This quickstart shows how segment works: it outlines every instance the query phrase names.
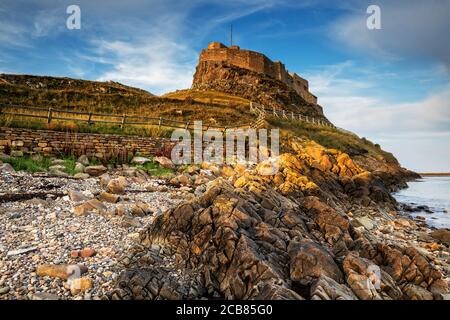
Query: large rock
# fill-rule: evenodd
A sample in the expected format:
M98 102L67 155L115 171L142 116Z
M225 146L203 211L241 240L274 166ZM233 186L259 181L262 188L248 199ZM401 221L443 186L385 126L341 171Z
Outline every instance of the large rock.
M318 278L323 275L328 277L339 283L343 283L343 274L333 259L332 255L326 251L319 245L309 240L305 240L300 242L291 242L288 247L288 253L291 259L290 266L290 277L292 281L297 281L304 285L311 283L313 280Z
M432 231L430 234L433 238L441 242L450 242L450 231L446 229L439 229Z
M207 292L214 296L225 298L245 299L258 298L273 299L277 298L302 299L285 280L289 278L289 257L286 244L290 238L290 233L281 231L274 227L277 211L286 212L282 224L296 232L305 232L304 227L293 210L294 204L284 197L273 201L281 206L274 211L259 208L253 194L249 192L236 193L229 183L220 178L211 184L207 191L197 199L183 204L157 217L154 222L141 236L141 244L149 248L164 244L164 252L174 258L177 265L190 275L191 282L181 283L177 281L171 289L169 297L198 298ZM157 256L150 259L155 262L144 270L135 265L132 272L125 271L119 280L120 288L118 296L161 298L160 288L164 287L164 281L159 280L162 265L156 261L165 261ZM155 291L144 289L146 283L154 283ZM266 190L266 197L281 197L275 193ZM193 294L188 287L198 287Z
M78 202L85 201L89 200L89 197L88 197L81 192L72 190L69 190L68 193L68 195L71 201Z
M160 156L162 157L154 157L153 160L154 161L158 163L162 168L166 168L173 169L175 168L175 166L171 159L170 159L166 157Z
M69 280L69 287L72 295L77 295L77 294L85 292L91 289L93 285L93 283L91 279L86 277L80 277L82 278L77 278Z
M120 178L113 179L108 182L107 187L108 191L114 194L123 194L125 193L125 189L127 185L127 182L125 178L123 177L118 177Z
M152 161L148 158L139 156L135 156L131 161L131 163L137 164L140 165L145 165L143 164L147 163Z
M84 203L73 207L73 211L75 215L79 216L87 214L93 212L104 213L107 209L107 208L102 202L97 199L92 199Z
M420 286L412 284L407 284L403 289L404 294L410 299L413 300L432 300L434 299L433 294L424 288Z
M4 164L0 164L0 172L3 173L7 173L12 174L10 173L15 173L15 171L13 167L8 163L2 163Z
M83 273L87 272L87 268L83 265L67 265L63 264L59 265L54 265L49 264L45 265L39 265L36 269L36 274L39 276L46 276L56 278L60 278L66 280L71 277L76 277L83 274Z
M358 300L354 293L347 286L338 283L332 279L324 275L320 275L320 277L315 281L311 287L310 292L311 300Z
M85 168L85 173L89 174L91 176L99 176L103 174L107 171L107 168L105 166L101 165L98 165L94 166L89 166Z
M77 163L79 163L85 166L89 166L90 163L88 157L86 155L82 155L77 159Z
M83 173L85 169L85 166L82 164L78 162L75 164L74 171L76 173Z
M103 192L99 194L98 198L100 201L112 203L116 203L118 202L120 198L118 195L105 192Z
M385 192L383 185L379 185L382 175L366 171L348 156L337 150L326 149L296 140L298 144L293 153L281 154L279 161L279 171L271 176L264 175L265 164L227 173L219 170L219 179L210 170L210 165L193 174L191 180L195 181L200 177L206 177L210 180L196 198L185 201L161 215L156 216L152 224L145 227L140 233L134 232L128 235L138 242L121 261L118 267L123 270L117 280L112 299L199 299L207 297L226 299L375 299L396 300L417 297L443 299L447 296L448 286L443 275L430 261L434 260L412 248L404 247L404 241L395 242L395 223L387 213L378 216L373 208L366 209L375 227L361 228L353 218L361 217L362 199L370 207L377 201L384 202L380 194L373 197L372 193ZM388 218L391 234L382 233L383 220ZM135 225L126 219L120 217L127 228ZM420 225L409 224L408 232ZM382 203L391 211L393 203ZM135 208L136 213L142 215L143 208ZM411 286L406 288L407 284L421 286L423 290ZM390 179L383 177L381 184Z

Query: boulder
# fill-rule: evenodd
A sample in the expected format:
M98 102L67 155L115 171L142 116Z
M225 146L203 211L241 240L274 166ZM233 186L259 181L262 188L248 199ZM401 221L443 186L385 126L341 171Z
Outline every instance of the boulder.
M39 276L46 276L54 278L60 278L66 281L69 277L73 276L75 277L81 275L87 271L87 267L83 265L67 265L63 264L57 265L45 264L47 265L39 265L36 270L36 274Z
M88 158L87 155L81 155L77 160L77 162L85 166L89 166L90 163Z
M378 291L381 289L381 270L377 265L367 259L359 257L357 253L353 252L349 252L343 262L343 268L346 275L346 281L352 290L359 299L366 300L381 300L382 298Z
M87 166L84 171L86 173L90 175L91 176L99 176L103 174L107 171L107 168L105 166L101 165L98 165L94 166Z
M154 161L158 163L162 168L166 168L173 169L175 168L175 166L171 159L170 159L166 157L160 156L162 157L154 157L153 160Z
M450 242L450 231L446 229L436 229L430 233L431 237L438 241L443 242L445 243Z
M64 165L60 164L55 164L57 165L53 165L49 167L49 171L51 172L56 171L63 171L67 168Z
M80 249L79 255L80 257L85 258L91 257L95 255L96 254L96 250L92 248L85 248L81 250Z
M104 188L107 188L108 183L110 182L112 178L111 177L108 173L103 173L105 174L100 175L99 180L100 186Z
M153 211L150 205L146 203L138 202L131 207L131 212L133 215L140 216L144 216L153 213Z
M433 294L424 288L420 286L413 284L407 284L403 289L403 291L406 297L407 298L411 300L433 300Z
M107 208L102 202L97 199L92 199L84 203L73 207L73 210L74 214L80 216L80 215L84 215L88 213L96 211L100 213L106 212Z
M330 253L326 251L319 245L309 240L304 240L300 242L291 242L288 247L288 253L290 257L290 280L299 282L304 285L311 283L313 280L318 278L322 275L324 275L339 283L343 283L343 275Z
M83 173L85 169L85 166L82 164L78 162L75 164L74 171L76 173Z
M0 172L3 173L15 173L15 171L13 167L8 163L4 163L0 165Z
M89 174L85 173L75 173L73 177L77 179L84 180L82 179L87 179L91 176Z
M99 194L98 199L101 201L111 203L116 203L118 202L120 198L118 195L105 192L103 192Z
M311 300L358 300L354 293L346 286L337 282L330 278L325 275L320 275L320 277L315 280L311 286L310 291Z
M187 174L182 174L184 175L180 175L175 179L177 179L179 184L183 186L187 186L192 184L192 182L191 177Z
M86 277L80 277L82 278L78 278L72 279L68 282L71 294L74 295L88 291L92 288L93 284L91 279Z
M88 197L82 193L78 191L70 190L68 191L68 195L71 201L78 202L85 201L89 200L89 197Z
M151 162L151 159L144 157L139 156L135 156L131 161L131 163L133 163L139 165L144 165L146 163Z
M359 217L354 220L359 226L363 226L364 228L368 230L372 230L375 227L374 222L373 220L366 216L362 216L364 217Z
M124 194L125 192L125 188L127 185L126 179L123 177L118 177L120 178L113 179L108 182L107 186L107 190L112 193L115 194Z

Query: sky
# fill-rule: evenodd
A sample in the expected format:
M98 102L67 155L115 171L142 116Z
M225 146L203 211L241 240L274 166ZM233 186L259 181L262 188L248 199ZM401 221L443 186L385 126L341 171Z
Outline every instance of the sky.
M133 0L123 1L101 0L93 1L39 0L1 0L0 5L0 73L15 73L71 77L92 80L113 80L158 94L190 87L200 51L211 41L229 42L229 27L233 24L233 42L242 48L262 52L273 60L281 60L290 72L295 72L309 80L311 93L317 95L326 115L336 126L344 128L381 145L383 149L393 152L403 166L419 172L450 171L450 18L450 0L352 0L342 1L320 0L167 0L155 1ZM81 28L70 30L66 25L68 5L77 4L81 10ZM371 14L366 13L369 5L377 5L380 9L381 29L369 30L365 22Z

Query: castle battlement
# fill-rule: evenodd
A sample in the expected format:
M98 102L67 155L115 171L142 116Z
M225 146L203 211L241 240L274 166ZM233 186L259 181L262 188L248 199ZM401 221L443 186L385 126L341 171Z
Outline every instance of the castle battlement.
M211 42L207 49L203 49L200 55L199 64L203 61L209 61L226 62L232 65L266 75L279 80L285 83L297 92L306 102L317 104L317 97L309 92L309 88L308 81L294 73L290 74L286 69L284 64L279 61L273 61L261 53L249 50L243 50L238 46L232 46L228 47L220 42Z

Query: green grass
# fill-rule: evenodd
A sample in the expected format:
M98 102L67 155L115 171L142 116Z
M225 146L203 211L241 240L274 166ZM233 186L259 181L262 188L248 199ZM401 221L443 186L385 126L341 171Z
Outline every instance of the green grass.
M48 171L48 169L51 165L51 160L46 157L39 158L37 159L33 159L29 157L11 157L2 159L3 162L8 163L17 171L38 172L43 172Z
M64 169L64 171L70 175L74 175L75 173L76 158L72 156L68 156L70 157L63 158L64 162L65 171Z
M126 126L123 128L117 125L105 124L98 123L90 125L84 122L76 122L72 121L68 122L52 122L50 125L42 121L33 121L12 119L5 119L5 117L0 117L0 126L12 128L27 128L37 130L50 130L66 132L90 133L103 134L129 135L132 136L157 137L163 137L167 138L171 137L173 129L163 128L159 129L154 126Z
M344 132L334 128L310 124L300 121L293 121L276 118L270 118L268 121L272 127L277 127L288 135L293 135L306 138L316 142L327 148L331 148L339 150L348 154L351 156L380 156L390 163L397 163L396 159L392 154L381 149L379 145L373 143L365 138L359 138L358 136Z
M146 164L134 166L138 169L140 169L146 172L151 176L156 177L166 177L172 175L174 172L174 170L167 168L162 168L158 163L152 162L147 162Z
M47 157L42 157L32 158L28 156L21 157L10 157L2 159L3 162L8 163L17 171L25 171L34 173L37 172L47 172L52 165L51 159ZM140 169L146 172L151 176L156 177L166 177L172 175L174 172L174 170L166 168L162 168L158 163L150 162L143 165L134 166L138 169ZM64 172L70 175L75 175L75 167L77 159L72 156L67 156L62 158L64 161L63 166L65 167ZM98 165L102 163L95 158L91 158L90 161L90 165Z
M17 171L24 171L33 173L40 172L47 172L52 165L51 161L53 160L48 157L40 157L32 158L29 156L24 156L22 157L14 157L2 158L2 162L9 163ZM67 157L63 157L62 160L64 160L63 166L65 167L64 172L70 175L75 175L75 170L76 158L72 156Z

